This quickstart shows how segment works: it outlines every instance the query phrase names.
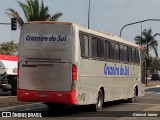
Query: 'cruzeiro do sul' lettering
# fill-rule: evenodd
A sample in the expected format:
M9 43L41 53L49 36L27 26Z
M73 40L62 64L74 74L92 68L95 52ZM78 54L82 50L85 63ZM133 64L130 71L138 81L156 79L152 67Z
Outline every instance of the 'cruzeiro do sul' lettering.
M107 75L118 75L125 76L129 76L129 66L124 66L124 68L121 64L121 67L114 66L110 66L106 64L108 63L105 63L104 68L104 74Z
M25 39L27 40L25 41L37 41L35 42L42 41L59 41L57 42L64 41L65 42L67 38L67 36L65 35L58 35L44 36L35 36L27 35Z

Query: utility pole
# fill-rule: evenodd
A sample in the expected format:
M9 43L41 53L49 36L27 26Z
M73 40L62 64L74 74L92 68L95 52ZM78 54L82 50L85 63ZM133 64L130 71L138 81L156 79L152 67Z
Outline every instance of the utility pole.
M121 38L122 31L125 27L136 24L141 23L141 26L143 22L152 21L160 21L160 19L145 19L147 20L143 20L131 23L127 24L122 27L120 31L120 35L119 35Z
M90 0L89 0L88 9L88 29L90 29Z
M11 23L0 23L0 25L11 25Z

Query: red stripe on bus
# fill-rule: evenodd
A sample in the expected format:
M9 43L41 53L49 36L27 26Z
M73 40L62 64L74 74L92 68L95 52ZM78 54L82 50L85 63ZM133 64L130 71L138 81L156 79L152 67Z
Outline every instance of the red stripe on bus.
M18 61L18 57L14 56L4 55L0 55L0 60L7 60L14 61Z
M65 92L57 92L45 91L31 90L17 89L17 98L19 101L34 102L50 102L57 103L70 104L75 105L77 104L76 95L76 90L75 90L68 92L69 91Z

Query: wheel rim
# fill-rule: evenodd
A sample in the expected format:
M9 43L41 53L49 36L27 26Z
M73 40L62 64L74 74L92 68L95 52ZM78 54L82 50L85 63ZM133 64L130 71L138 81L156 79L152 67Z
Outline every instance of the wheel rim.
M103 102L103 95L101 91L99 91L98 96L98 98L96 106L97 111L101 111L102 110Z
M136 100L136 88L134 91L134 94L132 98L132 99L133 104Z

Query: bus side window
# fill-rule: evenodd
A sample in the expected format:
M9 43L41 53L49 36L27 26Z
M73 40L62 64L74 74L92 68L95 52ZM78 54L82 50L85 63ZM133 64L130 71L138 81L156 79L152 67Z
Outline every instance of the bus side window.
M89 36L88 35L84 35L84 39L85 47L85 56L88 57L89 55Z
M136 49L136 63L140 63L140 58L138 49Z
M124 45L122 44L120 44L120 61L124 61Z
M115 45L115 54L116 60L118 60L119 62L120 56L119 44L117 42Z
M130 47L128 47L129 60L129 62L132 62L132 48Z
M98 57L97 56L98 49L97 46L98 42L97 44L97 38L96 37L92 37L92 57L94 58Z
M96 59L104 60L104 40L97 37L92 37L92 54L93 58L98 58Z
M80 33L82 34L80 34L80 38L81 52L81 56L84 57L89 57L89 36L85 34Z
M136 55L135 48L132 48L132 62L135 63Z
M124 46L124 60L125 62L129 62L129 57L128 50L128 46Z
M110 59L115 59L115 43L114 42L110 42Z
M100 39L98 39L98 44L97 57L100 57L100 59L104 59L104 40Z
M109 47L109 41L105 40L105 58L106 60L110 59L109 50L110 50Z

